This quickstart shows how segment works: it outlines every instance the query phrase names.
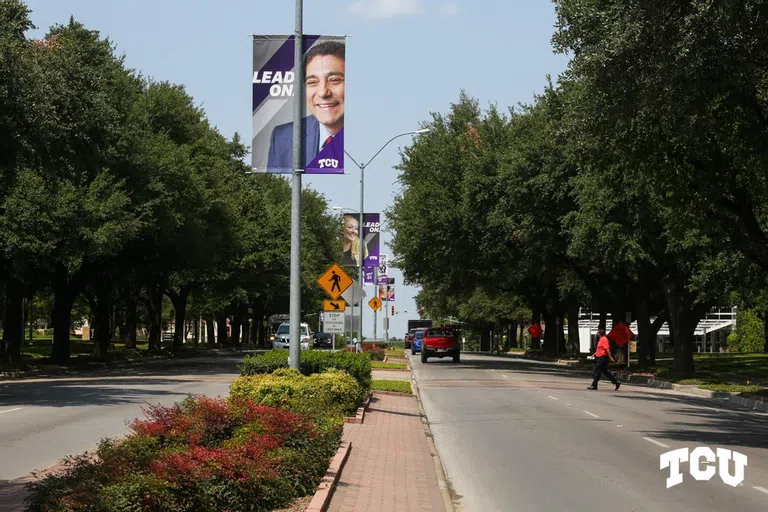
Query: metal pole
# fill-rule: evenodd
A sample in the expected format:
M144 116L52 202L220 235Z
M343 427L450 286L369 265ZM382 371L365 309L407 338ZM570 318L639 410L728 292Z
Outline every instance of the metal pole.
M359 236L359 283L362 291L364 288L364 214L364 174L366 165L364 162L360 167L360 206L359 215L360 217L358 238ZM364 340L363 333L363 297L362 293L358 304L360 305L359 338L360 343L357 347L361 347Z
M295 81L294 111L293 120L293 167L291 221L291 260L290 283L290 318L289 367L299 370L300 346L301 299L301 195L303 164L302 160L303 150L303 108L306 101L304 95L303 34L303 0L296 0L295 7L295 49L294 53Z
M378 341L377 338L377 312L378 311L374 310L373 326L374 338L374 342ZM375 296L378 296L378 283L379 279L378 270L377 266L374 272L375 279L374 277L374 284Z
M385 321L384 330L385 328L385 339L384 341L388 343L389 341L389 337L388 333L389 327L389 303L388 305L389 299L389 286L387 286L386 298Z

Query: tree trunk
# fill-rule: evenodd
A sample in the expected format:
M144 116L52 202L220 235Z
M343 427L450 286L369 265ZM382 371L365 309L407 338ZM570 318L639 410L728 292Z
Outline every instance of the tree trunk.
M126 348L135 349L137 345L137 304L135 299L132 295L126 298L126 318L125 327L126 325L125 342Z
M242 318L241 317L241 308L239 303L235 302L233 305L233 313L231 325L231 342L234 347L238 347L240 345L241 331Z
M178 291L170 287L166 292L170 299L174 307L175 316L174 323L174 333L173 348L181 348L185 340L185 332L186 310L190 291L189 287L182 286Z
M242 328L242 344L250 344L250 332L251 328L248 316L249 316L249 308L247 303L242 303L240 309L240 316Z
M217 341L219 348L223 348L224 346L228 344L227 328L226 321L227 317L224 313L220 313L216 315L217 329Z
M481 330L481 335L479 351L481 352L490 351L492 343L492 330L489 328L485 328Z
M568 352L572 357L578 354L580 349L579 336L579 302L572 301L569 305L567 314L568 316Z
M647 284L642 279L638 284L636 299L637 321L638 328L637 339L637 354L639 366L643 367L649 365L650 355L650 351L655 345L655 336L651 336L651 324L650 315L648 309L648 301Z
M692 377L694 373L693 347L694 343L693 339L696 322L692 320L692 313L686 306L678 284L674 281L665 283L665 295L669 315L670 331L674 338L674 365L676 370L681 377Z
M545 309L543 316L545 324L544 341L544 349L546 354L554 357L557 355L558 345L558 337L557 333L558 327L556 324L556 315Z
M764 334L764 352L768 354L768 310L767 310L763 312Z
M565 315L560 314L556 317L559 318L559 323L557 326L557 331L558 341L557 345L558 349L558 354L563 354L567 353L566 341L565 332Z
M54 285L53 329L54 333L51 359L57 364L65 364L70 358L70 343L71 313L77 293L69 283L64 282L60 282Z
M266 328L264 325L265 310L264 305L261 301L255 301L252 305L254 322L254 326L253 330L255 335L254 344L259 347L267 347L267 339Z
M148 348L149 352L157 352L161 350L161 344L162 314L163 292L164 287L160 285L155 284L148 287L148 292L149 300L147 304L149 323Z
M599 319L598 330L602 330L608 332L607 327L607 310L601 307L601 309L599 313Z
M213 348L216 344L215 333L214 319L213 315L206 315L204 319L206 324L207 342L209 347Z
M111 338L110 319L110 314L109 285L104 281L100 280L99 284L95 288L95 314L97 329L95 343L95 354L102 357L108 355Z
M7 282L5 306L3 338L6 349L5 356L10 363L18 364L22 362L21 351L24 336L23 305L24 298L22 284L14 279Z
M195 346L199 345L200 341L200 318L199 316L195 316L194 322L193 333L193 337Z
M518 338L520 347L521 348L525 349L524 332L524 322L519 323L519 334Z
M508 325L508 340L507 345L508 345L507 349L514 348L518 348L517 333L517 325L514 321Z

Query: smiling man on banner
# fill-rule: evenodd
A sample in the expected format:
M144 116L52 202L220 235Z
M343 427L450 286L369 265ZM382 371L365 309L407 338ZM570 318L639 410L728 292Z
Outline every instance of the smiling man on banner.
M343 152L338 149L343 148L343 144L332 144L337 137L340 143L343 139L345 87L345 44L337 41L325 41L312 47L307 53L305 59L306 95L307 107L311 115L304 119L304 145L307 168L317 167L321 169L343 166ZM267 169L283 169L292 167L292 143L293 123L289 122L278 126L273 130L270 144Z

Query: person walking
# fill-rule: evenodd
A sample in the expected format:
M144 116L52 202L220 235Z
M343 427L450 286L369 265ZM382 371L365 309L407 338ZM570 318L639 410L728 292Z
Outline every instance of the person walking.
M596 358L596 365L593 374L594 379L592 385L587 388L589 390L597 390L598 381L600 380L601 375L605 375L615 386L615 390L619 390L620 384L612 374L608 370L608 364L615 361L610 352L610 344L604 330L599 330L597 334L599 340L595 352L591 355Z

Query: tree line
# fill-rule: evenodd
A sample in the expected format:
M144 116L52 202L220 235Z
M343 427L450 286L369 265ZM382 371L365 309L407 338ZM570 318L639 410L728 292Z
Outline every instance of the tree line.
M403 190L388 213L394 233L393 250L407 280L422 286L418 301L431 316L455 316L473 326L545 320L545 351L577 352L579 307L585 307L621 322L629 311L638 322L638 356L641 364L655 363L655 338L664 321L669 321L676 368L683 376L693 373L694 331L699 322L712 307L737 304L753 310L763 322L764 350L768 351L768 144L768 6L760 1L728 2L594 2L587 0L557 0L553 49L570 57L567 70L529 103L502 110L493 105L484 110L465 91L446 114L434 113L426 124L432 130L403 151L399 177ZM571 347L561 331L567 322Z
M215 318L220 342L227 340L226 319L231 318L231 344L265 339L263 320L271 314L288 312L290 252L290 183L280 176L247 174L246 148L236 133L231 139L222 135L182 85L151 79L128 67L112 42L72 19L66 24L53 26L41 40L28 39L26 33L33 28L28 7L19 0L0 1L0 296L2 307L4 358L18 362L24 327L22 310L25 299L44 297L49 302L53 336L52 359L60 363L69 359L73 306L83 303L96 331L95 352L106 355L110 347L112 324L120 324L126 345L136 347L137 325L147 325L150 351L160 348L164 296L171 300L175 318L175 346L184 342L185 321L191 314L207 319L210 342ZM341 254L338 235L340 219L330 214L325 197L309 189L303 191L302 302L310 312L320 309L314 278Z

